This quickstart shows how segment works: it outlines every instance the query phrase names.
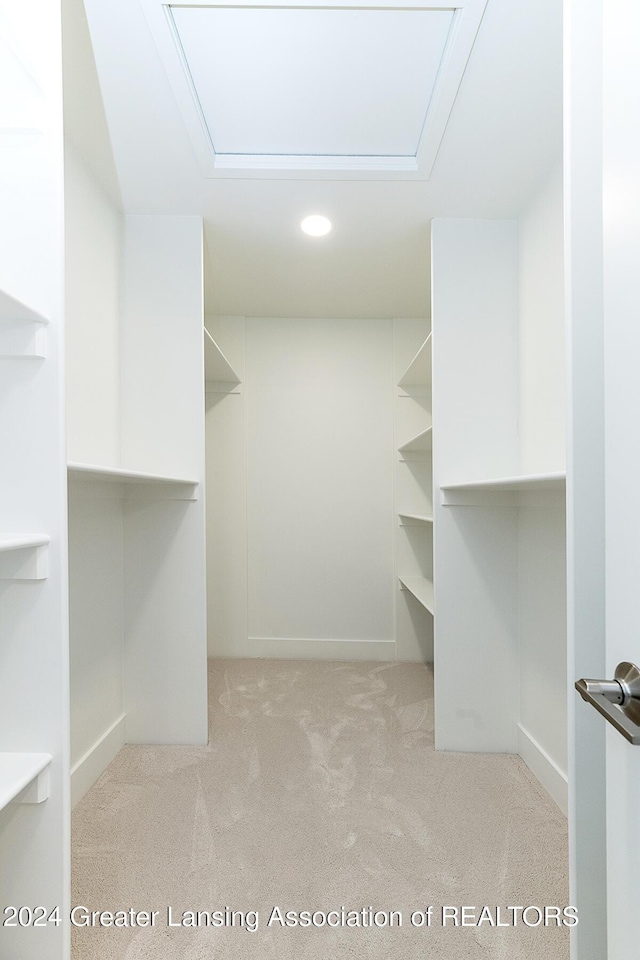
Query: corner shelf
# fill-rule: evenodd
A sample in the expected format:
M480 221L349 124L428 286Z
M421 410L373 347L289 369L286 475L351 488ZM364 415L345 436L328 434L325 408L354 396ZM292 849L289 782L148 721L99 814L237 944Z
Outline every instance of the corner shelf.
M431 333L430 333L417 352L404 373L398 382L398 386L406 389L414 387L428 387L431 383L432 354L431 345Z
M42 753L14 753L0 752L0 810L4 809L11 801L16 800L26 803L41 803L49 797L48 768L52 760L51 754Z
M434 590L433 583L425 577L409 576L410 577L399 576L399 580L401 587L409 591L421 604L428 611L433 615L434 611Z
M48 573L46 549L51 539L46 535L32 535L0 534L0 580L36 580L45 579Z
M398 515L401 521L411 521L419 523L424 523L433 524L433 517L425 515L417 514L406 513L400 512Z
M153 497L158 499L197 500L196 491L199 482L195 479L148 473L120 468L74 462L69 462L67 466L69 479L89 483L105 483L118 485L123 495L132 498L138 497L134 489L139 488L144 498Z
M432 447L432 428L431 426L415 436L398 448L398 452L403 454L410 453L428 453Z
M212 392L230 393L241 381L223 352L205 326L203 326L205 350L205 380L207 385L215 385L220 388Z
M519 494L552 493L564 494L566 489L566 472L551 472L549 473L523 475L471 481L463 483L446 484L441 486L442 501L443 505L470 505L495 502L499 502L496 498L502 496L501 502L517 504Z

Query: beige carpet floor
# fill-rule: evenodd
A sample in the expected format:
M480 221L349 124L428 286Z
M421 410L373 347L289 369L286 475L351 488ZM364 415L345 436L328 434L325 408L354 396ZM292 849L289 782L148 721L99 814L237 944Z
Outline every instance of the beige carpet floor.
M210 661L210 744L207 748L126 746L76 809L73 820L73 903L94 910L158 910L155 927L75 928L73 935L73 960L386 960L567 960L569 932L563 927L493 926L488 918L477 926L441 926L441 906L475 907L476 922L484 905L495 922L497 906L564 906L568 903L566 821L518 757L435 753L433 746L432 677L429 668L414 664L233 660ZM267 921L274 906L286 911L374 910L402 912L403 926L284 927ZM253 914L234 927L167 927L168 906L176 923L185 911L258 911L258 928L251 932ZM433 905L432 926L413 927L410 916Z

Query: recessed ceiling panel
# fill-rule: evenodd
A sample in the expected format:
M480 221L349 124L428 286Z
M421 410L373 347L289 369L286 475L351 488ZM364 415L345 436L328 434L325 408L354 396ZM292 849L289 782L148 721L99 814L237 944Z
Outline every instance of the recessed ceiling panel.
M285 178L293 174L305 178L428 179L431 175L488 0L172 0L139 0L205 177Z
M455 15L454 10L384 9L234 8L199 6L170 6L171 17L187 74L215 155L334 157L402 157L415 158Z

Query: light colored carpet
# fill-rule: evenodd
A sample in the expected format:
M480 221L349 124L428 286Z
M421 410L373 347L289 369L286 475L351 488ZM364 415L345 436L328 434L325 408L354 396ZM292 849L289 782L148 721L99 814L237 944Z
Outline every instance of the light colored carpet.
M433 750L432 679L429 668L415 664L232 660L210 662L210 744L207 748L126 746L77 808L73 820L73 902L97 910L159 910L155 928L76 928L73 937L74 960L440 960L565 960L569 954L566 928L514 926L440 926L440 906L494 907L567 905L566 820L517 757L512 756L443 754ZM351 909L402 910L403 927L267 928L268 915L276 904L284 911ZM172 905L174 922L186 910L259 910L259 928L253 933L242 927L167 928L166 909ZM409 915L432 904L437 908L431 928L412 928Z

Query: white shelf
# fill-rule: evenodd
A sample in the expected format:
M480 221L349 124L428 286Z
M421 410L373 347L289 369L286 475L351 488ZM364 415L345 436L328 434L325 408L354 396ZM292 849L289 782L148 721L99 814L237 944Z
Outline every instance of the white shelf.
M50 538L46 535L4 535L0 534L0 553L4 553L12 551L38 547L46 545L50 542Z
M431 426L412 438L398 448L398 452L403 453L426 453L430 451L432 447L432 428Z
M406 577L400 576L399 579L401 585L407 590L432 614L434 613L434 592L433 583L425 577L418 577L414 576Z
M43 753L2 753L0 755L0 810L7 806L10 802L18 797L20 802L37 803L47 799L49 793L48 786L48 768L52 759L51 755Z
M234 386L240 383L240 379L229 362L225 355L209 332L204 326L205 360L205 379L207 383L221 383Z
M90 488L90 499L110 499L114 497L126 499L145 499L194 501L198 499L197 494L198 481L194 479L156 474L92 464L68 462L68 476L70 481L78 481ZM114 493L105 492L109 487ZM95 484L92 489L89 484Z
M545 494L551 493L564 494L566 489L566 473L562 472L523 475L471 481L463 483L446 484L441 486L442 499L443 505L468 505L497 502L497 498L502 497L504 503L518 504L518 495Z
M483 490L492 491L504 490L521 491L525 492L532 489L564 490L566 483L566 472L536 474L506 477L483 480L478 480L462 483L447 484L440 486L443 491Z
M47 535L32 535L0 534L0 580L35 580L46 579L48 572L47 549L50 539Z
M431 352L431 333L430 333L413 358L405 372L398 382L398 386L405 388L420 387L425 387L431 385L432 350Z
M132 484L144 483L161 485L165 484L196 485L198 480L148 473L120 468L74 462L68 462L68 474L75 479L98 482L114 482Z
M415 514L405 513L400 512L398 515L401 520L413 521L432 524L433 522L433 517L431 516Z

